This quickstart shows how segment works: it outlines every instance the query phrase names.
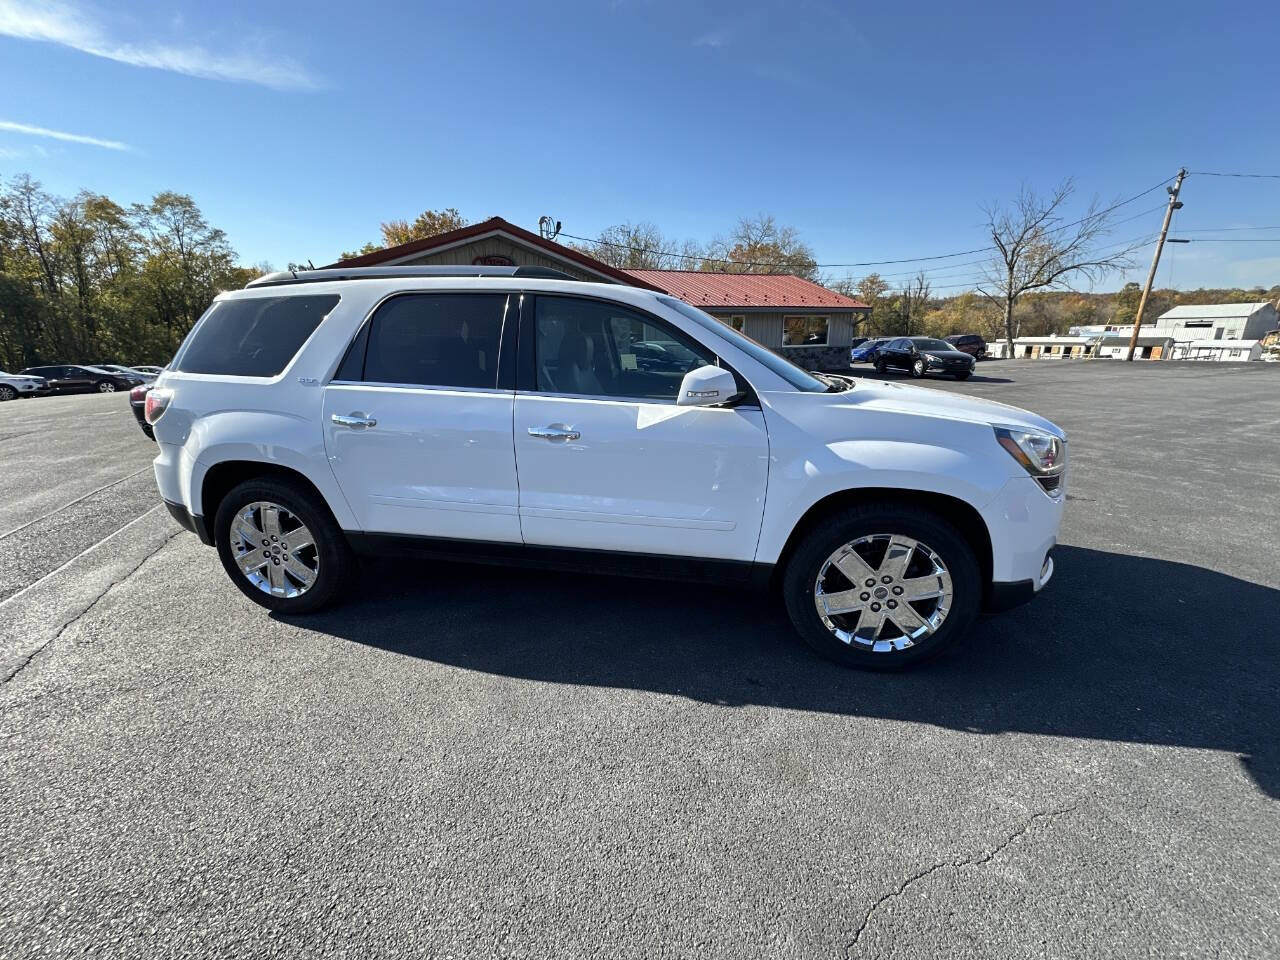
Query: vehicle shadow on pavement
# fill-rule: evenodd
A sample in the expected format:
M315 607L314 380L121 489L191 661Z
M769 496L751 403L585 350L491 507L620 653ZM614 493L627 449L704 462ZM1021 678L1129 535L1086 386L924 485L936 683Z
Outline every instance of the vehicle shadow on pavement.
M956 652L905 674L871 674L842 669L812 655L795 636L777 597L731 588L432 562L367 564L358 600L297 622L306 628L397 653L479 671L533 680L649 690L732 707L753 704L909 721L980 733L1014 732L1210 749L1237 753L1251 777L1269 797L1280 797L1280 712L1274 708L1280 677L1274 626L1280 591L1191 565L1060 545L1055 554L1058 573L1043 595L1025 607L979 621L969 642Z

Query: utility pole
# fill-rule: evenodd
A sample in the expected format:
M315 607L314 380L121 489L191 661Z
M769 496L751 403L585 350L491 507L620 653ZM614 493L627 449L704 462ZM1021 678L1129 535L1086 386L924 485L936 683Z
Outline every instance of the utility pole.
M1178 199L1181 186L1188 172L1182 167L1178 172L1174 186L1168 187L1169 200L1151 266L1135 317L1126 360L1132 362L1137 344L1145 307L1154 283L1161 254L1170 225L1173 212L1183 206Z

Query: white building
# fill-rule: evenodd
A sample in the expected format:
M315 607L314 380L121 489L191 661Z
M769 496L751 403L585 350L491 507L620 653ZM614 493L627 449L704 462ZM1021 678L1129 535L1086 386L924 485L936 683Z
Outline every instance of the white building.
M1175 343L1170 359L1181 360L1231 361L1261 360L1262 348L1259 340L1227 339L1207 339L1179 343Z
M1155 329L1148 329L1140 334L1135 345L1134 356L1135 360L1149 360L1170 359L1175 344L1171 337ZM1128 332L1121 334L1109 334L1102 338L1097 349L1097 356L1102 358L1117 359L1127 359L1132 335L1132 327Z
M1051 358L1062 359L1083 357L1091 354L1096 338L1085 336L1061 336L1052 335L1036 337L1020 337L1014 340L1013 358Z
M1277 308L1270 302L1177 306L1158 317L1151 330L1171 337L1177 344L1207 340L1258 340L1268 331L1278 327Z

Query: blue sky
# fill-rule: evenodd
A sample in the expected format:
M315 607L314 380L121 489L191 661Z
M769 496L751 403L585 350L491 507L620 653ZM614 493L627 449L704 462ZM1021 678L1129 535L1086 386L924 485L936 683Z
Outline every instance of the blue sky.
M562 220L566 232L590 237L612 222L650 220L674 238L710 239L745 214L769 212L798 229L823 264L916 257L984 246L982 204L1013 197L1022 182L1043 190L1074 176L1082 201L1125 199L1186 166L1191 170L1280 174L1280 84L1275 51L1280 5L1269 3L888 4L663 2L398 4L317 2L266 13L258 3L0 2L0 177L25 170L62 195L84 187L130 203L167 188L191 194L246 261L328 260L377 236L379 221L452 205L473 221L497 214L533 230L542 213ZM1190 177L1173 234L1205 239L1167 249L1158 282L1182 287L1280 283L1280 243L1206 243L1208 237L1280 240L1280 229L1190 233L1211 228L1280 227L1280 180ZM974 268L933 261L935 291L952 293L974 277ZM1116 241L1159 231L1155 210L1117 227ZM1158 191L1123 208L1126 218L1162 204ZM1149 249L1127 279L1144 277ZM823 271L859 276L871 267ZM916 264L879 269L899 275Z

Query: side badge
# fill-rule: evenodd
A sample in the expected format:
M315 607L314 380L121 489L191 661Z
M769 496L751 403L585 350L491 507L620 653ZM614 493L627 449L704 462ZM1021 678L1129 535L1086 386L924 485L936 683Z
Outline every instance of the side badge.
M316 378L304 377L299 377L298 382L303 385L317 385L320 381Z

